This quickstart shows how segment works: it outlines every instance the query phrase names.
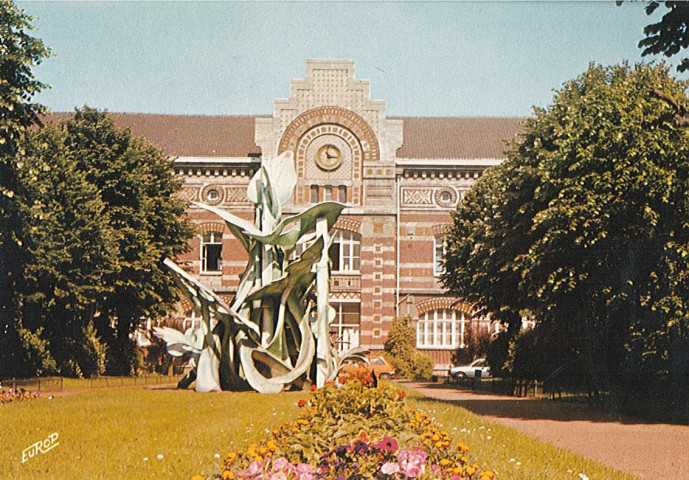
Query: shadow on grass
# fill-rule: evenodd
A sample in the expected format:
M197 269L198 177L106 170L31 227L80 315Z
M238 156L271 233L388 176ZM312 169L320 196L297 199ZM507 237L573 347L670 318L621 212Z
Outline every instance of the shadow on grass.
M579 421L599 423L619 423L633 425L671 424L678 425L687 425L684 421L669 421L665 419L656 419L638 418L622 414L616 411L600 411L595 409L587 403L545 399L516 397L488 392L468 390L449 384L427 383L405 383L406 387L419 392L428 398L417 399L419 402L434 405L441 403L450 404L464 408L476 414L490 417L526 420L549 420L561 422Z

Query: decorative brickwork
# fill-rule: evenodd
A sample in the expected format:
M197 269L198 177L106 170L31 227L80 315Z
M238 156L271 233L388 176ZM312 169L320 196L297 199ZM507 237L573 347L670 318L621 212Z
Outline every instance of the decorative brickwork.
M433 226L433 232L434 236L436 236L443 235L448 233L450 229L450 224L439 224L441 225L437 225Z
M253 205L248 198L246 192L246 186L238 186L236 187L225 187L224 191L226 203L233 205Z
M211 205L216 205L222 202L224 197L223 190L221 186L217 184L211 184L205 186L201 191L201 198L204 203Z
M453 309L471 315L472 309L470 305L455 298L445 297L439 297L435 298L427 299L419 302L415 305L419 315L422 315L428 311L440 309Z
M337 106L323 106L305 112L293 120L286 129L279 144L278 155L287 150L297 151L298 142L304 134L312 128L318 125L329 124L338 125L346 128L355 136L362 148L364 162L380 160L380 151L377 138L373 130L363 118L354 112Z
M212 222L208 222L200 225L199 229L203 234L212 232L216 233L223 234L225 230L225 226L224 223Z
M195 201L198 200L199 189L194 187L183 187L178 195L185 200L191 201Z
M361 222L353 219L344 217L339 217L334 226L335 229L350 231L354 233L359 233L361 226Z

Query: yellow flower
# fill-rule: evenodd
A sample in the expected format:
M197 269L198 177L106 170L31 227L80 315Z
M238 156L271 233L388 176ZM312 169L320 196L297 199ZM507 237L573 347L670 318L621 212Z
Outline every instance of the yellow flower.
M204 480L202 476L200 475L193 475L195 476L191 477L191 480Z
M457 450L458 450L461 452L467 452L469 451L469 447L462 443L457 443L456 446Z
M299 419L295 422L300 425L304 425L304 426L309 424L309 420Z
M235 478L235 474L231 471L227 470L222 473L222 479L225 480L231 480Z
M270 451L274 451L277 449L277 445L274 440L273 441L272 439L267 442L266 446Z
M233 462L234 461L236 457L236 453L234 452L229 452L226 457L226 461L229 463Z
M453 463L449 460L445 458L442 458L439 463L441 467L446 467L452 464Z
M465 470L469 476L474 475L474 474L476 471L476 469L471 466L467 466L466 468L465 466Z

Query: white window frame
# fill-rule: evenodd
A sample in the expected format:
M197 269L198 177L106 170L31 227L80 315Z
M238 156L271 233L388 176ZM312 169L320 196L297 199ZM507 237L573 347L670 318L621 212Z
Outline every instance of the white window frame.
M336 310L336 316L334 320L330 325L330 332L337 347L339 353L343 353L354 347L360 347L360 334L361 308L359 304L356 313L356 319L351 318L355 316L353 311L345 312L345 305L358 305L353 303L337 303L331 302L331 306Z
M200 272L204 274L222 274L222 234L217 232L212 231L204 233L201 237L201 250L200 248L201 259ZM219 268L210 270L208 268L208 256L207 247L211 245L220 245ZM206 236L207 234L210 240L206 241Z
M417 348L422 349L449 349L464 348L465 330L467 319L465 313L451 308L440 308L427 311L419 318L417 325Z
M334 264L332 274L359 274L361 262L361 244L360 235L347 230L337 230L333 235L334 238L333 245L339 247L339 265L337 270ZM355 254L358 249L358 256Z
M447 252L447 243L446 234L434 236L433 266L433 271L435 277L441 276L444 272L443 263L445 259Z

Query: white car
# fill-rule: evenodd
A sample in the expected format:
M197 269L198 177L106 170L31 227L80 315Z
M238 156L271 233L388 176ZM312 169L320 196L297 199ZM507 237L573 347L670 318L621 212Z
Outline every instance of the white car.
M481 358L473 361L471 364L467 365L453 367L449 369L449 375L452 380L458 380L464 378L471 378L476 377L487 378L491 378L490 369L487 363L486 359Z

